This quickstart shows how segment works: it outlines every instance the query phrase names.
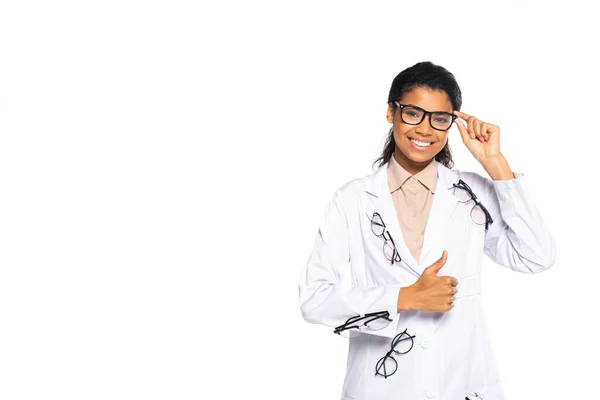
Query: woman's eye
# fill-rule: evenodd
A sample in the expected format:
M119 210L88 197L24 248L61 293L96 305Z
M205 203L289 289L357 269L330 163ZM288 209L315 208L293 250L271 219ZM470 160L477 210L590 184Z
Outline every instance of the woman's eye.
M435 122L446 124L449 122L449 118L445 117L438 117L434 119L437 121Z

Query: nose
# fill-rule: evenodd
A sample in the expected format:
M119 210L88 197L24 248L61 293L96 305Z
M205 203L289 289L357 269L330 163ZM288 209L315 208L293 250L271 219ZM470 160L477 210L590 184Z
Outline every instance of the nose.
M433 129L430 123L430 115L431 114L427 113L419 125L417 125L415 129L417 133L421 134L424 136L432 136L434 133Z

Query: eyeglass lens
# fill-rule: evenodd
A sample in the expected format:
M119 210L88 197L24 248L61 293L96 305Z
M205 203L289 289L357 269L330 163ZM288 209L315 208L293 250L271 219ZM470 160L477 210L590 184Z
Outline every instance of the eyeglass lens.
M383 237L384 241L383 247L383 251L386 258L393 263L394 262L400 262L402 261L389 232L386 231L385 225L381 217L378 213L374 213L371 219L371 228L374 234L378 237Z
M413 346L413 340L411 336L407 332L403 332L395 337L393 344L393 351L399 354L405 354L411 350Z
M386 258L390 261L395 260L397 261L398 255L396 250L391 240L385 239L383 250L384 248L384 254Z
M479 225L486 225L486 215L479 203L473 205L474 206L471 211L471 217L474 222ZM469 191L464 188L460 187L454 187L454 195L458 198L461 203L468 203L474 201Z
M384 234L385 230L385 226L381 217L379 214L375 213L372 218L371 221L371 228L373 232L376 236L380 237Z
M405 331L396 336L392 341L391 350L383 357L379 360L376 366L376 373L387 378L389 376L395 373L397 369L397 362L391 355L392 351L398 354L406 354L411 350L414 344L413 337L415 336L411 336Z
M397 369L397 363L395 359L390 356L385 356L378 361L376 368L376 373L382 375L387 378L389 376L395 373Z
M383 329L389 325L391 320L389 317L389 313L385 312L378 312L350 318L343 324L335 328L334 332L348 338L356 336L359 332L355 330L361 327L365 330L370 331L377 331Z
M404 106L401 111L402 121L408 124L415 125L420 124L426 116L426 112L422 109L411 106ZM446 130L450 128L452 124L453 120L451 114L442 112L432 112L430 116L430 123L433 128L440 130Z

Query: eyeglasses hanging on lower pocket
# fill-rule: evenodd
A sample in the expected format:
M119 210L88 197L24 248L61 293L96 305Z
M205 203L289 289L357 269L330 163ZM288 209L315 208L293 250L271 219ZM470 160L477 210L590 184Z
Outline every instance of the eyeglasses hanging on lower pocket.
M413 348L415 336L411 336L406 329L404 331L394 337L392 341L391 347L387 354L377 362L375 376L379 375L386 378L392 375L396 372L398 365L394 357L392 357L392 353L395 353L399 355L407 354Z

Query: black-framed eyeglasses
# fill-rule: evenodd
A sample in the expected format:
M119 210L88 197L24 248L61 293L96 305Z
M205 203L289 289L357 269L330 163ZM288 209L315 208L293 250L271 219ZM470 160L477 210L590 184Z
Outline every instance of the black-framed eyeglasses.
M379 375L386 378L392 375L396 372L398 365L396 361L392 356L392 352L400 355L408 353L414 347L414 338L417 336L411 336L406 329L401 334L396 335L392 341L390 350L377 362L375 376Z
M378 237L382 237L384 240L383 251L386 258L393 264L396 262L401 262L402 260L398 251L397 250L395 243L389 232L386 228L386 226L382 218L379 213L375 212L371 218L371 228L373 233Z
M459 179L458 184L453 184L454 195L457 196L461 203L466 203L473 201L475 204L471 211L471 217L474 222L479 225L485 225L485 229L488 230L489 225L493 224L493 219L488 211L478 199L470 187L463 181Z
M385 328L392 320L388 311L381 311L379 312L367 313L363 316L355 316L350 318L342 325L335 327L334 332L339 335L344 333L348 333L351 329L359 329L364 326L369 330L376 331ZM349 335L343 335L349 337Z
M411 125L419 125L428 113L429 115L429 122L431 127L436 130L445 131L449 129L457 116L451 113L439 111L426 111L419 107L412 105L408 105L402 104L397 101L393 101L395 105L400 108L401 120L405 123Z

